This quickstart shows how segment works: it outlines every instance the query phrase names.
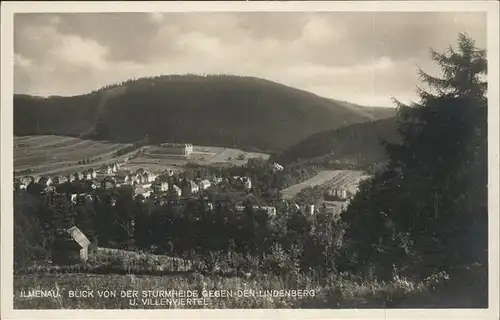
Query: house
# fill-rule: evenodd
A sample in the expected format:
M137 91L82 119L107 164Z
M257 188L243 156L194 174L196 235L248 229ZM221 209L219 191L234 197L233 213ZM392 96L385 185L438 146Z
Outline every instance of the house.
M79 194L71 194L70 199L71 203L76 204L79 202L81 202L83 200L89 200L85 197L89 196L91 201L92 198L91 195L89 195L85 193L81 193Z
M252 186L251 179L247 177L233 176L232 179L236 185L240 188L246 188L244 189L250 190Z
M87 180L91 180L92 178L92 173L89 171L85 171L87 172L83 172L84 176L84 179Z
M338 188L329 190L328 189L327 196L334 198L337 198L342 200L346 200L349 196L349 194L347 190L342 188Z
M223 179L219 177L216 177L212 178L212 183L216 185L217 185L223 182Z
M250 190L252 187L251 179L247 177L243 179L243 181L245 189Z
M315 205L313 204L311 205L306 205L301 208L302 213L305 215L314 215L315 211Z
M277 163L273 163L272 167L274 172L281 171L285 168L284 167Z
M67 181L71 183L77 179L77 175L75 174L70 174L69 176L68 174Z
M75 226L71 228L60 230L54 242L52 253L52 259L55 264L63 265L80 263L88 260L88 249L90 242L86 236Z
M130 182L129 181L130 185L132 185L134 188L137 184L141 184L141 180L135 176L132 176Z
M123 182L127 184L130 184L132 179L132 176L130 174L126 174L123 179Z
M106 174L109 175L113 175L114 171L113 173L113 167L109 165L106 167Z
M152 186L153 190L156 192L164 192L168 191L169 187L168 183L166 182L155 182Z
M209 180L205 179L205 180L200 181L199 185L199 189L204 190L208 189L211 185L211 182Z
M26 177L22 177L20 183L21 181L21 184L25 186L26 187L27 187L31 184L35 182L35 181L34 177L30 176L24 176Z
M112 178L114 179L116 183L124 183L125 177L125 175L123 175L119 174L121 175L116 175Z
M134 190L134 195L136 196L141 195L145 198L149 198L151 194L152 190L151 188L145 188L141 186L135 189Z
M97 176L97 171L92 168L91 168L88 170L88 174L89 172L91 176L90 179L95 179Z
M262 210L266 211L268 215L272 217L276 215L276 207L266 206L253 206L253 209L257 211L258 210Z
M47 187L53 184L53 182L52 178L45 176L43 176L38 179L37 183L44 186L45 187Z
M63 184L67 182L68 181L68 177L64 176L57 176L53 178L53 184Z
M150 188L152 187L152 183L147 182L145 182L139 185L142 187L145 188Z
M175 194L180 197L182 195L182 191L181 188L176 185L173 185L173 189L172 189Z
M193 193L198 193L199 191L199 186L193 181L189 181L190 192Z
M85 174L82 172L78 172L77 174L78 180L84 180L85 178Z
M154 182L156 178L156 175L153 173L145 171L142 175L143 182Z
M183 185L185 192L192 194L195 194L199 192L199 187L195 182L190 180L191 181L188 181Z
M144 177L142 173L140 174L136 174L135 179L139 184L140 182L140 184L144 182L145 178L144 180Z
M111 189L116 187L116 182L115 180L110 178L107 178L102 181L101 186L104 189Z

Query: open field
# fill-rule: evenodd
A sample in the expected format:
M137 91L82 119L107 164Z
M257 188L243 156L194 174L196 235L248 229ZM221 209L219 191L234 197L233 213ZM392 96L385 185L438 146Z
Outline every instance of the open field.
M113 154L118 150L128 145L124 144L78 139L80 138L48 135L38 136L14 137L14 164L15 176L19 177L27 174L32 175L59 174L65 174L88 168L99 166L103 164L115 162L119 158L113 158ZM96 160L86 165L79 165L77 162L84 159ZM124 154L121 158L128 156Z
M315 176L307 180L289 187L280 191L284 199L290 200L304 188L324 185L330 188L343 187L349 189L349 191L354 191L361 180L369 177L363 171L351 170L325 170L327 171L322 171Z
M118 150L129 145L116 143L87 140L71 137L48 135L32 136L14 137L14 173L17 178L26 175L53 175L58 174L63 175L112 163L124 159L137 152L136 150L124 155L113 158L113 154ZM261 153L246 152L236 149L217 147L195 146L192 154L188 157L155 153L155 147L144 147L144 155L131 159L123 168L133 171L142 168L157 173L167 170L180 170L189 162L204 165L244 165L249 158L260 157L267 159L269 155ZM88 164L78 164L78 161L86 159L95 160ZM237 159L243 154L243 158Z
M282 277L260 274L250 279L235 277L227 277L214 275L206 276L195 273L182 275L158 276L114 275L101 275L77 273L59 274L36 274L14 275L14 309L182 309L193 309L198 308L219 309L316 308L338 309L343 308L372 308L411 307L425 308L466 306L475 307L474 296L469 290L451 290L441 285L436 289L430 289L435 286L426 280L419 282L402 279L398 279L387 282L360 280L338 275L331 275L326 279L316 279L304 276L292 277ZM32 298L22 298L20 292L34 289L56 290L58 297ZM301 290L309 296L301 297L272 296L280 290ZM78 290L92 292L93 296L85 298L81 297L69 297L69 292ZM201 298L189 305L186 298L175 297L175 293L182 293L185 297L188 292ZM164 298L146 299L142 296L155 293L157 297L160 291L171 295ZM137 291L138 298L121 297L122 292ZM116 297L98 297L103 291L116 292ZM225 293L224 297L208 297L216 291ZM243 291L248 295L242 296Z
M242 165L246 164L249 158L256 158L261 157L265 159L269 158L268 154L252 152L248 152L237 149L215 147L199 146L195 146L192 155L191 154L192 161L199 162L202 164L219 164ZM240 159L237 158L242 155L245 156Z
M123 168L134 171L139 168L143 168L149 171L156 173L164 172L166 170L182 170L182 167L189 163L193 163L201 165L230 165L237 166L246 164L249 158L261 157L265 159L269 158L269 154L247 152L237 149L219 147L195 146L193 153L188 156L163 154L158 152L154 146L144 148L145 154L129 161ZM237 159L241 154L245 156L241 159Z

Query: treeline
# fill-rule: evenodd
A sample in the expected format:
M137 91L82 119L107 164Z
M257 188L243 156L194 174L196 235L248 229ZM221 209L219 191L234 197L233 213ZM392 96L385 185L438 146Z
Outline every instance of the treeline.
M396 144L399 140L397 122L396 118L389 118L380 120L357 124L349 125L335 130L331 130L315 134L288 148L282 152L276 155L276 160L281 163L286 164L298 162L317 164L333 169L338 168L344 168L361 169L372 172L376 171L380 164L387 161L387 156L382 143L386 141Z
M120 188L116 190L97 190L92 193L92 199L81 197L75 205L69 201L68 197L54 194L37 195L29 191L15 193L15 242L14 251L16 268L26 267L33 259L50 259L51 246L58 230L77 225L94 244L104 247L143 251L214 263L214 258L232 256L234 261L233 268L251 271L287 272L293 270L304 272L314 270L323 274L333 268L334 256L339 248L339 240L342 236L342 227L327 215L319 214L313 217L308 217L283 205L279 207L276 217L269 216L266 212L252 209L250 203L244 212L236 212L230 199L219 202L208 192L206 200L197 197L184 202L171 201L161 202L143 201L140 196L133 200L131 188ZM208 206L209 202L215 203L213 209Z
M14 134L19 135L42 134L74 135L92 139L131 143L141 139L147 133L154 142L176 142L259 150L266 152L281 150L315 133L373 119L373 114L366 115L340 105L335 101L319 97L313 94L266 80L248 77L222 76L187 76L165 76L133 80L120 84L125 89L116 91L99 90L90 94L72 97L39 98L21 95L14 95ZM381 112L380 116L385 117L387 113Z
M448 272L456 285L469 286L472 295L484 305L487 301L488 265L488 207L487 114L486 83L480 79L487 72L486 51L475 48L474 41L465 35L460 35L457 49L450 48L443 54L432 52L432 57L443 69L443 78L436 78L420 70L420 76L431 88L431 92L420 90L421 102L408 107L398 102L400 110L398 129L402 139L400 144L385 144L389 160L385 169L377 173L373 181L361 184L359 195L353 199L346 213L341 216L348 227L345 238L347 255L352 272L377 275L382 278L388 278L394 271L403 275L427 275L440 271Z

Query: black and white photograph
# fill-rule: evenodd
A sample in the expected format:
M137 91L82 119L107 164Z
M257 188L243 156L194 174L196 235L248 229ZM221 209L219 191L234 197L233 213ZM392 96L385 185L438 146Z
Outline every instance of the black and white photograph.
M201 318L207 310L252 309L233 317L267 317L252 311L295 310L291 318L319 311L317 318L337 318L335 311L373 312L373 316L388 319L387 310L406 312L401 317L419 317L410 310L455 311L455 315L478 319L498 319L498 167L498 28L498 1L442 2L433 11L430 3L363 2L313 2L294 8L294 2L242 2L197 3L200 7L149 2L145 9L118 1L111 4L82 2L86 9L59 4L2 4L2 283L2 308L8 320L21 310L63 312L96 310L198 311Z

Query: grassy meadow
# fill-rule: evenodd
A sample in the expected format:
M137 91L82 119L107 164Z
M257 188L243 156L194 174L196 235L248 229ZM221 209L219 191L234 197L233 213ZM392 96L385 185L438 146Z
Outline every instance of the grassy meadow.
M196 264L176 258L114 249L96 248L85 266L59 267L39 266L14 275L14 309L98 309L197 308L261 308L369 308L427 306L442 305L444 296L442 292L447 282L447 276L443 274L417 282L406 279L396 278L388 282L356 277L346 273L323 276L309 276L293 273L281 276L259 273L240 276L231 276L197 271ZM147 305L142 299L141 293L146 290L157 291L197 292L202 301L193 305L173 305L175 298L161 305ZM59 297L31 298L21 297L19 293L37 289L59 291ZM296 297L258 293L277 290L303 290L306 296ZM70 291L93 291L93 297L70 297ZM121 297L121 292L137 291L139 298L134 300L126 297ZM116 297L99 297L98 292L116 291ZM226 292L228 296L223 297L207 296L216 292ZM461 303L468 299L467 292L462 292ZM456 295L449 299L450 305L457 299Z
M233 297L207 297L202 305L188 306L188 308L334 308L376 308L397 306L401 303L414 303L422 299L433 300L427 282L415 283L401 279L386 283L377 281L368 282L334 276L321 280L298 276L286 279L276 276L258 275L250 279L237 277L209 276L194 273L185 275L154 276L120 275L72 274L41 274L17 275L14 279L14 308L19 309L109 309L148 308L186 308L186 306L157 306L145 305L137 298L137 305L132 305L127 297L120 297L120 291L135 290L140 293L144 290L160 291L165 290L188 291L207 292L222 290L233 293ZM237 292L252 292L279 290L309 290L311 296L299 298L278 296L238 296ZM31 289L59 290L60 298L23 298L19 296L20 290L33 290ZM86 298L69 298L69 290L94 291L94 297ZM98 297L97 291L117 291L117 297L109 298Z

